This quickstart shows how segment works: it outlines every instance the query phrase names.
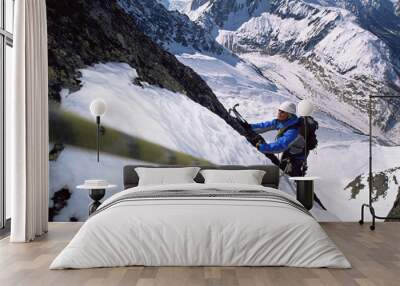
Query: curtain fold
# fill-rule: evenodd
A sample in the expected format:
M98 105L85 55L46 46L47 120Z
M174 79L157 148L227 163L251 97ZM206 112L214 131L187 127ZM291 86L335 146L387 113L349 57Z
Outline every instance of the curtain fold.
M45 0L17 0L15 4L14 58L15 62L13 74L13 93L9 99L10 108L6 113L6 118L8 142L6 164L10 168L9 183L11 194L11 242L27 242L32 240L46 232L48 228L48 120L48 73L47 50L47 28Z

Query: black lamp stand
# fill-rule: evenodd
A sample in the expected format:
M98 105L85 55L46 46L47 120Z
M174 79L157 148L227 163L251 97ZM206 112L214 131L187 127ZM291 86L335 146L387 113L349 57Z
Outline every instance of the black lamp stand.
M368 109L369 119L369 174L368 178L369 194L369 204L363 204L361 208L361 219L358 224L362 225L364 222L364 209L367 208L369 209L372 217L372 225L370 225L370 230L375 230L375 220L378 219L385 220L400 219L400 217L389 217L391 216L384 217L376 215L375 210L373 206L372 196L373 188L373 183L372 160L372 98L395 98L400 99L400 96L369 96L369 105Z
M99 162L99 154L100 144L99 140L100 134L100 116L96 116L96 126L97 124L96 135L97 151L97 162Z
M91 189L89 190L89 194L90 198L94 201L89 205L89 215L90 215L96 211L97 209L101 204L100 200L104 197L106 189Z

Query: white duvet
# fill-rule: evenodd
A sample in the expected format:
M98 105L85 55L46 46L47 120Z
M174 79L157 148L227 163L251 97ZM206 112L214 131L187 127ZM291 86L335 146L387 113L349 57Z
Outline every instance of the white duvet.
M51 264L50 269L108 267L135 265L156 266L281 266L349 268L350 264L313 217L288 204L254 198L215 198L211 197L159 198L114 202L122 197L134 192L181 190L201 190L213 188L220 190L259 190L272 192L295 201L292 197L278 190L261 186L230 184L183 184L173 185L137 187L123 191L109 198L100 206L103 210L89 218L69 244Z

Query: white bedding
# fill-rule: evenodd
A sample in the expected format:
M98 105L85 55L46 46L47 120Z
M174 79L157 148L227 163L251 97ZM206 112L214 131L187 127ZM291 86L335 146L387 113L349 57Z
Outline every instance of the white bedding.
M102 211L89 218L69 244L51 264L50 269L108 267L134 265L157 266L267 266L317 267L350 268L350 264L313 217L288 204L256 198L210 197L157 198L117 201L124 197L146 191L193 190L206 192L213 188L223 191L260 190L295 200L281 191L275 189L251 185L215 184L181 184L179 185L151 186L136 187L116 194L105 201L100 207Z

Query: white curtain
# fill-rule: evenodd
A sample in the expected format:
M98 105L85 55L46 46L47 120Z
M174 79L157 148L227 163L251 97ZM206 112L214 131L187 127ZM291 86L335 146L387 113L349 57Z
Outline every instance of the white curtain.
M13 93L10 98L6 98L9 107L6 113L6 148L7 152L6 161L9 176L8 177L11 194L11 233L10 242L27 242L32 240L46 232L48 228L48 119L48 72L47 49L47 28L45 0L16 0L15 5L14 57L15 61L13 76Z

